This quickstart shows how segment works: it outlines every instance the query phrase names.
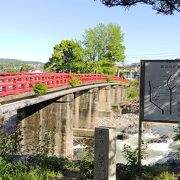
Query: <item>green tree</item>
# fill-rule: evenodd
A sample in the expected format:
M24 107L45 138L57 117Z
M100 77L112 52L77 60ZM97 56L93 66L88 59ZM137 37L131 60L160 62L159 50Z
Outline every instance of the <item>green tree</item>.
M142 4L142 3L147 5L151 5L153 9L157 11L157 13L161 13L167 15L171 15L175 12L180 12L180 1L178 0L100 0L103 4L109 7L117 6L121 6L127 8L128 8L134 5L138 4ZM95 0L93 1L98 1L96 0Z
M82 49L79 43L72 40L62 40L60 44L56 44L54 48L54 50L52 56L49 60L45 65L44 68L47 69L48 69L54 72L70 72L79 73L83 71L84 67L84 63Z
M104 24L100 23L94 28L90 28L86 30L83 39L82 43L84 48L84 54L86 62L86 67L90 65L91 65L91 72L112 74L115 70L115 62L123 61L125 57L124 54L125 46L122 44L123 40L123 35L122 33L119 25L115 25L111 23L106 26ZM86 69L89 71L88 67Z
M23 71L29 72L27 71L34 69L32 67L27 64L22 64L21 66L23 67Z

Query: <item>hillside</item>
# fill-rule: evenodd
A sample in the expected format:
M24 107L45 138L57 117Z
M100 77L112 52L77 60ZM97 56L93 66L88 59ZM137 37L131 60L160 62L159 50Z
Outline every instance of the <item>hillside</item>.
M16 59L1 58L0 59L0 64L44 64L42 62L38 61L27 61Z

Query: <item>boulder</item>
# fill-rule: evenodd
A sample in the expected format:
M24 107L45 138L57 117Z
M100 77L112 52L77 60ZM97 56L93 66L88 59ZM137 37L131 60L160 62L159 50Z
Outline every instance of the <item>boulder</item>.
M171 138L167 135L162 135L161 137L149 140L148 143L167 143L169 138Z
M134 134L138 133L138 125L136 124L132 124L134 125L130 125L122 130L122 133L129 134Z
M129 136L127 135L129 134L123 133L117 135L117 140L123 140L128 139Z

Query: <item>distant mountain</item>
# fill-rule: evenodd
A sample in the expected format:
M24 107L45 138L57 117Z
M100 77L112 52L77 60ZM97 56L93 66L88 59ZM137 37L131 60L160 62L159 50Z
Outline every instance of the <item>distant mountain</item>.
M2 58L0 58L0 64L10 64L14 63L23 64L45 64L39 61L27 61L16 59Z

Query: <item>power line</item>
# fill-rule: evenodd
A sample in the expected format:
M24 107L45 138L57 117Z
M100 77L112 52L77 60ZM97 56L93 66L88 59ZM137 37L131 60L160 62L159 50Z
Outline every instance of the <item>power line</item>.
M170 56L180 56L180 52L174 52L170 53L157 53L147 54L143 54L139 55L141 54L137 55L128 55L125 57L132 58L137 58L148 57L146 58L151 57L163 57L167 56L165 57Z

